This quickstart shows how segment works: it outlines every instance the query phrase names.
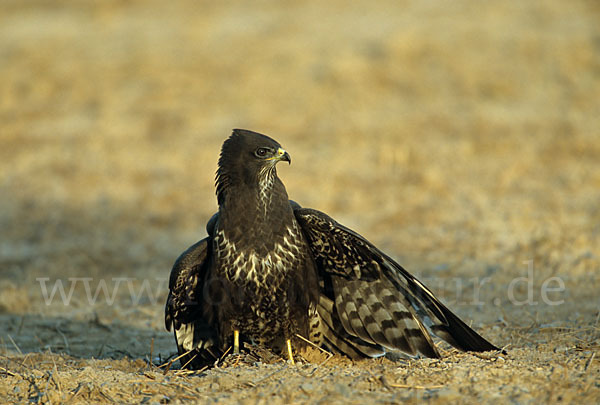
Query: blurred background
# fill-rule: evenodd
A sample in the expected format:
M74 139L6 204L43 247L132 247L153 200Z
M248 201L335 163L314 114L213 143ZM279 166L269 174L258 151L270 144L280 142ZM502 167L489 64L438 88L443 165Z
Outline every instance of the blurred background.
M501 345L508 341L517 346L532 342L510 334L513 326L597 325L599 304L600 198L600 4L595 1L338 1L149 1L3 0L0 11L0 315L21 350L68 349L75 354L77 341L62 339L92 326L126 324L156 338L161 351L175 351L173 340L164 330L162 315L169 270L179 253L205 235L204 224L215 211L214 176L220 146L233 127L251 129L274 137L290 152L294 164L278 168L291 198L303 205L321 210L367 237L425 281L459 313ZM41 278L46 278L48 289L62 279L67 294L74 278L89 277L92 295L103 278L116 301L109 304L102 293L91 303L84 282L75 283L70 303L44 299ZM128 344L128 353L136 353L136 335L101 350L119 356L119 344ZM549 295L555 306L540 301L544 281L558 276ZM514 297L528 305L516 305L509 295L512 280L529 275L527 263L532 263L531 281L513 284ZM90 337L80 342L83 355L91 350ZM60 318L62 336L47 325ZM117 277L132 279L132 283L115 288ZM489 277L475 300L481 277ZM4 335L3 350L15 350ZM132 301L131 285L139 299Z

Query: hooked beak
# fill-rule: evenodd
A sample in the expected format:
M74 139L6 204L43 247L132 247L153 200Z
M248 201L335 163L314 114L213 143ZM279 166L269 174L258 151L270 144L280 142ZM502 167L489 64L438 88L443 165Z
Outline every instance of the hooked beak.
M291 158L287 151L286 151L282 148L278 148L277 152L276 153L276 159L280 161L287 161L289 165L290 163L291 165Z

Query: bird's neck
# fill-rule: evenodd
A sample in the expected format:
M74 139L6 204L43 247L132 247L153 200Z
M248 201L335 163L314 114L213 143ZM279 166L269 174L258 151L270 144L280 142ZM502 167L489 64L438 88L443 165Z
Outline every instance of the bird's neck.
M293 216L285 187L274 171L271 175L251 182L240 182L236 184L229 184L226 190L224 190L219 204L220 218L220 228L228 234L228 238L239 241L281 235L286 232L285 224L288 224Z

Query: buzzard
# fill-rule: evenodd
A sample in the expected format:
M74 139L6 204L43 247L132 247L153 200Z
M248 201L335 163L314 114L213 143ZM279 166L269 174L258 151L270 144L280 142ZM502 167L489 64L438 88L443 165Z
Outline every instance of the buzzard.
M293 362L293 347L300 348L307 341L353 359L380 356L390 351L399 351L412 355L440 357L429 331L457 348L467 351L499 350L470 328L435 297L432 292L396 262L362 236L319 211L302 207L289 199L285 188L276 171L276 164L281 161L291 162L290 155L274 140L264 135L237 128L222 146L216 177L216 191L219 209L206 225L208 236L190 247L177 259L171 271L165 313L166 330L173 329L183 367L195 369L214 363L233 345L233 353L239 353L241 342L254 342L282 352Z

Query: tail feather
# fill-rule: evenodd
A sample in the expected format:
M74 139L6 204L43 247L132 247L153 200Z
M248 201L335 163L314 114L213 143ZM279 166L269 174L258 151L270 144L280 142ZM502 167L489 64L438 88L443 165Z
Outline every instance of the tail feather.
M462 321L461 319L440 303L438 305L443 313L447 323L443 324L432 325L431 330L438 336L453 346L464 351L474 351L478 352L487 351L498 351L500 349L485 339Z
M389 350L401 350L411 355L419 353L429 357L440 357L427 331L404 296L383 280L374 282L367 282L360 280L340 280L333 276L335 295L335 305L342 325L346 332L371 344L379 345Z
M404 295L407 296L410 302L420 316L428 321L429 327L434 334L453 346L464 351L474 351L478 352L487 351L496 351L500 349L488 341L471 328L448 308L426 287L397 263L385 255L386 264L393 268L394 272L388 272L388 279L393 283L398 290L405 291Z
M342 353L353 359L358 359L366 357L378 357L385 354L385 350L379 345L368 342L355 336L350 335L343 326L339 316L334 307L334 303L328 298L324 296L320 296L319 302L317 308L317 316L320 318L318 334L322 337L316 343L324 345L334 352Z

